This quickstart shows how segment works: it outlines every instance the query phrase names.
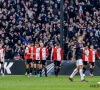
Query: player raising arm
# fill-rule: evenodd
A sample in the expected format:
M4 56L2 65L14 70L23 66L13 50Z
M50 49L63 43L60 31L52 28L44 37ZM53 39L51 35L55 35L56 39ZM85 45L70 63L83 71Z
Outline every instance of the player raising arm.
M75 45L73 52L73 59L76 59L76 66L77 66L74 70L72 74L70 75L69 80L72 81L73 81L73 78L75 74L79 71L81 77L81 81L84 82L88 82L84 79L83 72L83 63L82 59L83 49L83 43L82 45L83 37L82 36L78 36L78 40Z
M59 43L56 44L56 47L52 48L52 51L51 51L51 62L52 62L52 60L54 61L54 72L55 72L55 76L58 77L58 73L59 73L61 67L61 61L63 60L63 51L62 48L60 47ZM52 59L53 58L53 59Z
M1 65L2 75L4 78L4 61L5 51L2 47L2 44L0 44L0 63Z
M95 50L93 45L91 45L89 51L89 55L88 59L90 68L90 76L93 77L93 73L95 61L95 57L97 56L100 60L100 57L97 51L98 50Z

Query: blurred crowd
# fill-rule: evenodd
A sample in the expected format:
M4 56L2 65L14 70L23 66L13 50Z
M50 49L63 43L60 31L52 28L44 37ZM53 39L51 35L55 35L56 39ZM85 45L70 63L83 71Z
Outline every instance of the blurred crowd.
M44 42L45 46L48 47L49 51L51 51L51 49L54 45L56 42L60 42L60 0L0 0L0 44L1 42L6 51L5 58L8 59L16 59L16 56L20 58L24 59L24 51L27 44L32 41L33 42L40 41ZM65 59L69 58L67 56L70 51L71 53L71 49L74 44L74 43L76 40L78 35L82 35L84 38L83 44L84 43L86 43L89 47L91 44L94 45L100 52L100 0L64 0L64 4L63 8L64 12L64 23L63 21L64 28L63 32L64 34L63 38L64 48L64 59Z

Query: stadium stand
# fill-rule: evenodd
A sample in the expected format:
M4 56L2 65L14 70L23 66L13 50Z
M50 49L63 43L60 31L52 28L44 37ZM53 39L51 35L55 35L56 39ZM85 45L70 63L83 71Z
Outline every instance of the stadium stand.
M5 58L8 59L13 59L17 57L15 56L21 56L20 58L24 59L24 51L25 47L29 42L34 41L32 42L39 41L43 41L46 47L47 46L49 49L50 52L52 47L56 42L60 42L60 0L46 0L46 3L45 0L0 0L0 43L2 43L4 48L5 48L6 52ZM100 0L64 0L64 34L63 38L64 42L64 51L65 59L66 59L68 51L69 49L70 51L70 47L74 45L74 41L75 42L78 35L82 35L84 37L84 41L82 41L88 45L93 44L100 52Z

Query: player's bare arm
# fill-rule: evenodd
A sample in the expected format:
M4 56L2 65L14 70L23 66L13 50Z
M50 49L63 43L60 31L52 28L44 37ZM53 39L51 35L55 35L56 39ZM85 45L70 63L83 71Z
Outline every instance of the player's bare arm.
M73 51L73 55L72 62L74 62L76 50L74 47Z

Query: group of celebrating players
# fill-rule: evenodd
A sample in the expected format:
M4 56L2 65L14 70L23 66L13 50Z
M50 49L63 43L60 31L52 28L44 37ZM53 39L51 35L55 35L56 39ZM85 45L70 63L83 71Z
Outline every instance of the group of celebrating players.
M37 41L35 44L35 46L33 43L29 43L27 47L26 46L25 54L26 68L26 72L28 76L28 77L32 76L32 72L34 67L34 71L35 77L39 77L42 76L42 65L44 67L45 75L46 76L47 76L46 61L47 56L48 58L49 53L47 48L43 46L45 45L41 42L40 45Z
M70 74L69 80L72 81L73 81L73 78L76 73L79 72L81 77L81 81L83 82L87 82L88 81L84 79L86 68L86 67L89 62L90 70L90 76L93 77L93 72L95 63L95 59L96 55L100 60L100 57L96 49L95 50L93 45L91 45L89 49L87 45L83 45L83 38L82 36L78 36L77 42L76 42L74 47L73 48L73 55L72 60L73 62L75 58L76 60L76 67L71 75ZM35 46L31 41L27 46L25 50L25 57L26 73L28 77L31 77L32 76L33 68L34 70L35 77L42 77L42 70L44 67L45 75L47 78L47 67L46 69L47 62L46 62L48 55L49 57L49 52L47 46L46 48L42 42L37 42L36 41ZM62 48L61 48L59 43L56 43L55 47L52 47L52 50L50 56L51 54L51 62L54 62L54 68L55 76L58 77L58 74L60 70L61 66L61 62L63 59L63 52ZM3 50L1 43L0 46L0 59L2 74L4 77L4 57L5 53L4 48Z
M48 48L43 46L45 45L41 42L40 43L36 42L34 46L33 43L29 43L27 47L26 46L25 54L26 68L26 72L28 76L28 77L32 76L32 72L34 67L34 71L35 77L42 77L42 68L44 68L46 78L47 76L47 71L46 64L47 64L46 60L49 54ZM56 47L52 48L51 57L52 57L51 60L51 62L53 57L54 62L55 74L57 77L60 70L61 60L62 62L63 57L63 53L62 49L61 49L59 44L57 42Z

